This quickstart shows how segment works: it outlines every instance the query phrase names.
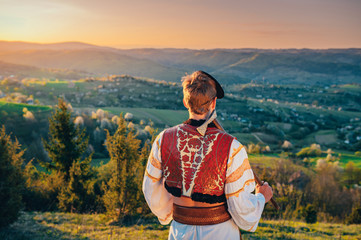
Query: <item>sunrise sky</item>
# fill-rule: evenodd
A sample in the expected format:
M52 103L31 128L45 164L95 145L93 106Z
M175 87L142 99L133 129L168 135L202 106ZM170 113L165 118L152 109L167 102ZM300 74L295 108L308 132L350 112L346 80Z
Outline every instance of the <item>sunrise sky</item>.
M156 47L194 48L199 49L220 48L340 48L361 47L361 0L355 0L126 0L0 0L0 40L15 41L24 41L48 43L71 41L79 41L99 45L123 48Z

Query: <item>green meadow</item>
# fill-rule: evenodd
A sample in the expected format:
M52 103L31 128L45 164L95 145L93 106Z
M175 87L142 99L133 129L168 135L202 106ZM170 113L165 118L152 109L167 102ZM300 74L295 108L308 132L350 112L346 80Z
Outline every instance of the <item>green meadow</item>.
M33 112L44 112L51 111L52 109L52 107L43 105L31 105L23 103L13 103L4 101L0 101L0 111L4 111L8 113L12 113L23 114L23 109L26 108L30 111Z
M150 120L156 125L165 125L172 126L180 123L188 119L188 112L184 110L169 110L163 109L141 108L133 108L111 107L106 107L102 109L110 112L116 115L123 113L123 115L128 112L133 114L133 117L137 120L146 120L144 121Z

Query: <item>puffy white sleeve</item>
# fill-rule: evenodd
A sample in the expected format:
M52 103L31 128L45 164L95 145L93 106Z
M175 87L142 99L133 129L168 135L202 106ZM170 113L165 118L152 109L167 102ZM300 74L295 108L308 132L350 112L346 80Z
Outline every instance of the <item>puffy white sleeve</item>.
M173 217L173 196L165 189L164 184L164 179L162 174L161 161L161 148L163 132L157 136L157 137L152 146L152 149L150 154L148 160L144 176L142 189L147 203L152 212L157 216L160 223L164 225L169 224Z
M265 198L261 193L255 194L251 193L255 190L255 182L254 175L249 163L247 154L244 146L234 139L232 143L227 164L225 191L228 206L228 210L234 221L241 229L252 232L256 230L264 208L265 202Z

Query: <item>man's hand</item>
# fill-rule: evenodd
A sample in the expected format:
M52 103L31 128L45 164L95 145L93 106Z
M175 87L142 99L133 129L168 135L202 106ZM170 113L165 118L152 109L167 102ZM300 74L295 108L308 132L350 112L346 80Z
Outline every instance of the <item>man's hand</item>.
M267 182L263 182L262 180L263 185L258 185L257 183L256 188L256 194L259 193L261 193L265 198L265 202L267 203L272 198L273 194L272 188L271 188Z

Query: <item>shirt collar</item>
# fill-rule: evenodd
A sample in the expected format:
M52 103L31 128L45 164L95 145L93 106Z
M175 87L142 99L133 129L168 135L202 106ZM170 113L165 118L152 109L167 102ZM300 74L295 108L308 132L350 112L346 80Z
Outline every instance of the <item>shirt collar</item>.
M197 127L201 126L206 120L205 119L197 120L193 119L189 119L184 122L182 123ZM216 127L214 123L213 122L207 125L210 127L214 127L214 128Z

